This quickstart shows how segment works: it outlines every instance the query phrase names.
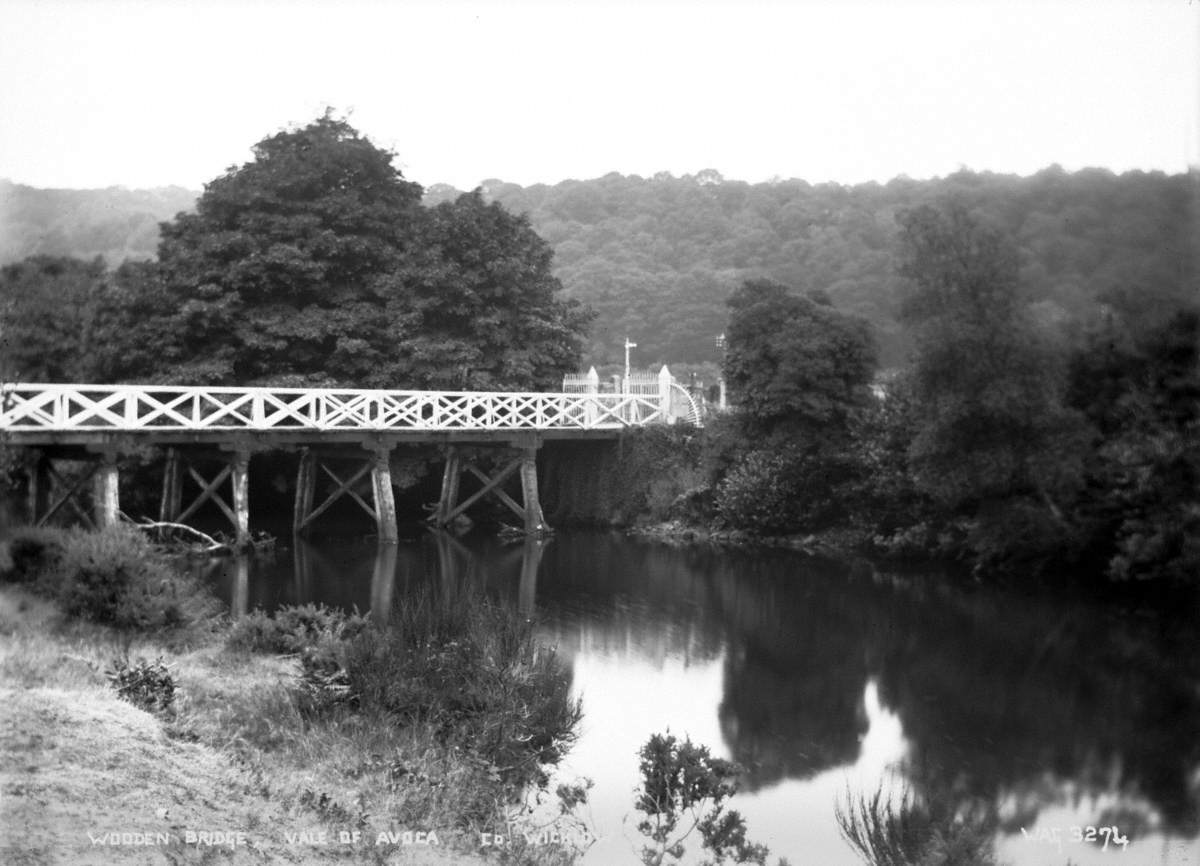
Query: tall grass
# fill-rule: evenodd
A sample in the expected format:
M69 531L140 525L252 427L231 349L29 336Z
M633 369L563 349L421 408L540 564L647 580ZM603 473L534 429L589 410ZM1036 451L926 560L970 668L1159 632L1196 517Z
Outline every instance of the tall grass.
M921 801L906 791L896 803L879 788L872 796L847 794L845 802L836 803L835 813L841 834L869 866L995 866L994 842L995 830L994 821L972 809L955 810L943 803Z

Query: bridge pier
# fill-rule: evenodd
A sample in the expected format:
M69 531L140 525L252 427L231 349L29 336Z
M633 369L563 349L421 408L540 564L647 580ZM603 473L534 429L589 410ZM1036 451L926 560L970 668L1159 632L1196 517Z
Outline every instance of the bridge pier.
M55 467L55 459L42 451L34 451L29 469L28 508L30 525L45 526L60 512L71 510L83 525L93 528L116 525L119 521L119 471L117 465L118 452L110 447L94 452L60 459L72 462L87 464L87 468L70 481ZM90 504L84 495L90 486Z
M372 446L364 459L346 451L324 452L308 447L302 452L297 477L293 523L293 533L302 536L315 520L343 496L351 498L375 521L379 542L387 544L397 543L399 537L390 468L390 449L382 446ZM313 507L318 479L323 472L334 483L334 490L318 505ZM332 462L358 461L360 465L346 479L328 464ZM372 504L368 503L355 489L369 472Z
M248 485L250 451L244 448L233 448L197 455L190 460L180 449L170 448L164 469L163 497L160 506L160 519L165 522L184 523L207 502L212 502L228 519L234 531L236 546L241 547L249 544L251 539L249 524L250 511ZM183 507L185 476L193 481L199 489L194 499L187 507ZM194 464L199 461L220 463L215 475L207 479ZM229 481L229 501L221 494L221 487Z
M528 536L549 533L540 502L536 464L537 442L523 439L515 443L518 450L517 456L490 476L473 461L465 458L455 445L448 446L439 503L430 519L439 528L446 527L471 506L490 493L497 498L522 521L522 529ZM462 474L465 469L484 485L460 503L459 496ZM502 487L515 474L519 475L522 500L519 504Z
M95 521L99 527L107 527L116 526L120 519L119 492L119 472L117 464L117 454L115 450L106 450L101 453L100 458L94 477L94 485L93 500Z

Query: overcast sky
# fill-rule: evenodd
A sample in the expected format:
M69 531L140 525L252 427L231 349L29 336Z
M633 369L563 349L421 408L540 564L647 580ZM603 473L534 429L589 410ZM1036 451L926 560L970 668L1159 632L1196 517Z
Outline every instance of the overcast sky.
M1050 164L1183 171L1198 164L1200 0L958 2L609 2L272 2L0 0L0 177L42 187L151 186L177 184L197 189L229 166L249 160L251 144L286 126L306 123L331 105L378 144L392 149L405 176L427 186L443 181L467 189L490 177L523 184L622 174L691 173L713 167L728 177L758 182L775 176L844 182L943 175L961 168L1028 174Z

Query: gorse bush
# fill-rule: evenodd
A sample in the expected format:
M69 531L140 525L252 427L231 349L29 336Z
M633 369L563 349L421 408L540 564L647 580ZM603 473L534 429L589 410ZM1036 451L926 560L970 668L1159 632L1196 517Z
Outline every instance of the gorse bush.
M193 584L179 573L136 531L121 526L96 532L72 531L56 569L59 576L58 599L66 614L125 629L152 630L182 626L195 620L203 606Z
M282 608L271 616L258 611L235 624L226 645L233 649L295 654L302 665L296 704L313 721L334 710L379 715L398 725L425 730L439 745L458 750L465 760L480 765L482 780L510 794L529 784L546 783L545 765L557 764L572 741L581 713L579 701L570 699L570 676L554 652L536 644L532 627L517 612L470 594L450 601L420 593L404 600L386 627L376 626L363 617L315 606Z
M641 784L637 792L636 809L644 815L636 827L647 840L640 853L644 866L659 866L668 860L681 861L686 853L684 841L694 830L698 830L702 846L711 857L706 863L749 863L763 866L769 853L767 847L749 841L744 819L737 811L725 809L726 801L736 793L739 768L729 761L711 756L707 747L666 734L653 734L639 751Z
M9 583L32 583L45 578L61 557L65 549L67 533L60 529L27 527L15 531L9 540L9 557L12 564L0 574L0 580Z
M467 596L450 603L424 594L407 600L385 631L365 631L347 644L344 659L349 694L365 709L384 712L406 723L431 725L440 741L480 755L490 761L499 780L514 786L546 782L542 766L557 764L574 738L574 729L582 714L579 702L570 698L570 677L555 653L538 645L531 626L516 612L477 596Z
M119 525L97 531L48 529L22 530L14 534L10 544L14 566L7 579L32 584L35 591L57 601L67 615L126 630L154 631L198 624L214 616L220 606L212 594L176 569L169 560L136 530Z
M167 714L173 711L176 685L171 672L161 658L152 663L140 658L136 663L131 663L128 658L117 658L106 675L122 699L126 700L142 709L158 714Z

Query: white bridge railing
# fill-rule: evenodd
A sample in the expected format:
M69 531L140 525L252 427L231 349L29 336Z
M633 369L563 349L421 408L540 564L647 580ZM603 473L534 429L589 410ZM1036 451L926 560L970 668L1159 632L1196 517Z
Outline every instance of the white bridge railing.
M198 387L16 383L0 385L0 434L44 432L280 431L447 431L598 430L672 422L670 395L402 391L329 389Z

